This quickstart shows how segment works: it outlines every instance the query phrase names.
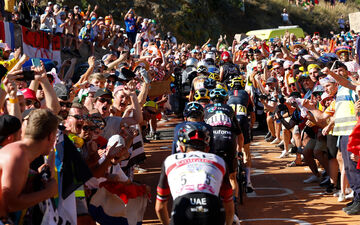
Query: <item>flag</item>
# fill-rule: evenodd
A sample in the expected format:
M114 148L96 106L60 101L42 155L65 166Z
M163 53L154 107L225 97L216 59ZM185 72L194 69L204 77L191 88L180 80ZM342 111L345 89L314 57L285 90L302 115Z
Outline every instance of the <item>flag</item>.
M352 154L356 155L360 156L360 135L359 137L360 131L360 122L358 122L349 137L349 139L347 149L348 151L354 153ZM357 169L360 169L360 159L357 164Z
M54 61L58 62L59 67L61 64L61 41L60 36L52 36L52 37L45 32L41 31L32 31L22 25L23 52L31 58L45 58Z
M14 33L14 27L13 23L9 22L0 21L0 39L3 43L7 43L12 50L14 50L15 46Z
M82 156L73 143L68 137L67 135L64 135L64 154L62 168L62 197L65 199L77 189L91 178L93 177L91 172Z

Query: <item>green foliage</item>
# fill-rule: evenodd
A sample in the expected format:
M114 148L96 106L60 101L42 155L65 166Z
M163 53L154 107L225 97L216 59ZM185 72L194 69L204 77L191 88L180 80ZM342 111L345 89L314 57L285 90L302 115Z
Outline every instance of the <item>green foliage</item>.
M176 36L179 41L189 42L195 44L200 44L205 42L209 37L213 39L212 43L215 44L220 34L226 33L230 40L235 33L245 33L250 30L269 28L273 28L281 25L281 13L283 8L287 8L292 23L298 25L303 28L306 32L311 33L317 31L326 35L329 31L337 28L337 20L341 14L346 15L351 12L359 11L360 0L348 0L346 5L341 4L337 4L335 9L328 9L322 1L320 5L315 7L312 12L307 11L302 8L288 5L288 0L245 0L245 14L242 10L244 0L125 0L121 1L117 0L81 0L81 4L72 0L64 0L64 3L71 7L75 4L81 5L82 9L86 9L88 4L94 5L99 4L99 14L104 15L111 13L117 23L123 26L123 16L130 7L134 7L137 14L147 18L152 18L159 22L159 26L160 32L172 31Z

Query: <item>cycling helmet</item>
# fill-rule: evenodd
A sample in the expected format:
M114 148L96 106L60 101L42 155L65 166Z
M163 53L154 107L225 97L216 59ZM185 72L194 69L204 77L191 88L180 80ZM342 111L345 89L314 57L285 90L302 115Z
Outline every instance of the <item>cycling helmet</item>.
M228 89L226 85L220 82L217 82L216 85L215 89L216 88L223 89L227 92L228 92Z
M230 57L231 57L229 52L225 51L221 54L221 60L224 62L229 62L230 61Z
M207 78L204 82L204 87L207 89L212 89L216 88L216 82L217 84L216 80L208 78L208 80Z
M194 98L196 101L203 100L210 100L209 91L209 90L205 88L200 88L202 89L199 89L195 92L194 97Z
M189 102L185 107L184 111L183 113L184 117L201 118L204 114L204 110L202 106L197 102Z
M210 138L210 133L206 126L200 123L196 122L197 123L187 123L185 124L181 127L180 128L178 132L178 141L184 145L189 146L195 149L200 150L205 150L204 147L209 146Z
M220 88L217 88L213 89L210 93L210 97L213 101L215 99L226 100L226 99L228 95L227 91L223 90L225 89Z
M187 59L186 63L186 67L191 67L189 66L197 67L198 61L198 60L194 58L191 58Z
M209 77L207 77L216 81L220 81L220 75L218 73L210 72Z
M217 67L213 65L209 65L208 68L208 72L211 73L218 73L219 75L220 71Z
M215 61L216 60L216 56L215 53L210 51L211 52L206 53L205 58L206 59L213 59Z
M202 61L198 62L197 66L198 68L201 67L206 67L204 68L208 69L209 65L207 64L205 60L200 60Z
M231 80L230 87L236 89L240 89L238 88L243 89L245 87L245 83L242 77L240 76L238 77L236 77Z

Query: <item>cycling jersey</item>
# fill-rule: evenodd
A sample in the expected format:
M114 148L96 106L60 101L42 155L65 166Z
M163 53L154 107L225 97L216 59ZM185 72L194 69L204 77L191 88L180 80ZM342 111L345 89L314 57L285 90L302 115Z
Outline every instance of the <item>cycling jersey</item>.
M168 200L170 192L174 200L181 197L186 194L195 193L205 193L222 197L224 201L231 201L232 197L232 191L226 171L226 167L223 159L216 155L211 153L206 153L199 151L194 151L186 153L179 153L168 156L163 163L159 183L157 189L157 199L161 201Z
M206 123L213 127L214 130L219 129L228 130L234 132L238 136L241 132L239 125L236 119L235 114L232 108L229 106L225 104L219 103L214 103L216 104L211 104L207 105L204 111L205 111L204 119Z
M227 82L234 78L235 77L240 75L240 71L238 66L237 65L230 62L226 62L222 67L224 72L223 79L221 82Z
M205 81L209 78L208 77L204 75L200 75L200 76L195 77L192 82L191 90L194 92L200 89L205 88L205 84L204 86Z
M246 144L250 143L250 128L249 121L247 116L248 116L250 112L253 112L253 104L251 104L250 98L248 94L245 90L234 90L229 92L229 99L227 103L228 105L232 107L234 111L244 137L244 144Z
M205 114L204 118L206 123L213 127L214 143L214 153L218 155L224 159L229 169L229 173L233 173L235 170L235 158L237 145L236 138L237 140L237 135L241 134L241 129L239 124L235 116L233 109L229 106L225 104L219 103L208 105L205 109Z

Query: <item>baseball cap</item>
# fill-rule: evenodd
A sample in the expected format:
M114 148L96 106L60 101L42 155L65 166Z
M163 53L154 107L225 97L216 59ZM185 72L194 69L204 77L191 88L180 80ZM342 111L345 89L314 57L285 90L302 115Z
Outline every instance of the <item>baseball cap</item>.
M277 79L273 77L269 77L266 81L266 84L271 83L276 83L277 81Z
M324 92L324 90L323 86L319 85L315 86L312 93L320 92Z
M37 99L35 91L32 91L34 90L27 88L23 88L25 89L21 89L21 91L23 94L25 99L32 99L38 101L38 99Z
M119 69L121 70L116 70L115 74L121 82L122 81L129 81L131 80L136 76L135 73L130 70L123 67L123 68Z
M95 98L100 97L104 95L108 95L112 98L113 98L112 93L111 91L106 88L101 88L97 90L94 96Z
M112 136L108 139L107 147L111 147L117 142L116 148L117 147L124 147L125 145L125 141L123 137L117 134Z
M68 100L69 96L67 89L65 85L61 83L58 83L54 85L54 89L57 97L65 101Z
M21 127L21 123L19 119L16 117L9 115L5 114L5 115L0 116L0 143L2 143L9 135L13 134L18 131Z

